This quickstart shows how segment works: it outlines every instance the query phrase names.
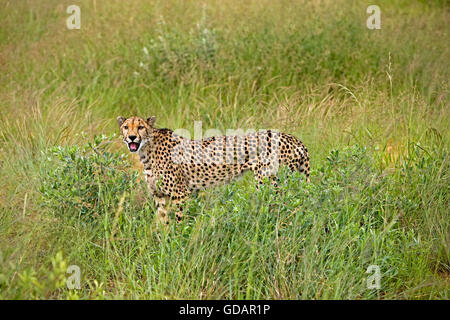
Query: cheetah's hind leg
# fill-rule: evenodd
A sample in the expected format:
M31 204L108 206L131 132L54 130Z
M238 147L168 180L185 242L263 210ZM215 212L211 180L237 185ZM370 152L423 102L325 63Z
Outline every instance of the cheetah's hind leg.
M280 188L279 181L280 183L279 179L276 174L274 174L273 170L267 167L261 167L255 171L255 176L258 183L257 186L258 190L260 186L264 183L264 179L267 178L270 182L271 185L275 188L276 192L278 192Z
M310 169L309 160L298 160L288 165L289 169L291 172L298 171L303 174L305 175L305 179L309 184L310 180Z

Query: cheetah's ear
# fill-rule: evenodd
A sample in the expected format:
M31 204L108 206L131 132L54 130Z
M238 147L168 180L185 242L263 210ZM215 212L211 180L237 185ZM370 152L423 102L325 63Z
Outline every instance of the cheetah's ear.
M124 122L124 121L127 119L121 116L120 115L117 119L119 126L120 128Z
M148 118L147 119L147 123L148 123L150 127L154 127L155 122L156 118L157 117L153 116Z

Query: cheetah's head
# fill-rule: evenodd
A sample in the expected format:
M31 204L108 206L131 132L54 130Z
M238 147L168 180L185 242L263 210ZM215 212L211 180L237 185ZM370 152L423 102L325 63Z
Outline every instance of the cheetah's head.
M123 140L128 147L131 152L137 152L146 144L150 141L151 137L151 130L153 127L155 120L155 116L151 117L146 120L136 116L125 118L120 115L117 119L123 139Z

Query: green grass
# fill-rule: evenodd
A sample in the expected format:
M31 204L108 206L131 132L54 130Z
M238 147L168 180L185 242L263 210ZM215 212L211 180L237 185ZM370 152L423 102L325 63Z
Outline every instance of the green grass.
M449 145L449 37L447 25L450 9L445 1L380 1L382 30L366 29L367 1L229 1L225 2L167 1L75 1L81 8L81 30L69 30L65 28L66 8L72 1L1 1L0 6L0 211L0 298L7 299L81 298L178 299L449 299L450 286ZM307 185L299 175L281 171L282 190L277 194L268 184L257 190L251 174L227 186L206 190L190 201L183 224L171 224L166 231L156 223L153 204L141 176L136 158L128 154L117 136L117 115L157 116L157 126L193 131L194 121L202 121L202 129L273 128L299 136L309 149L312 163L311 183ZM66 289L67 266L78 265L82 274L81 290ZM368 266L379 265L382 277L380 289L367 289Z

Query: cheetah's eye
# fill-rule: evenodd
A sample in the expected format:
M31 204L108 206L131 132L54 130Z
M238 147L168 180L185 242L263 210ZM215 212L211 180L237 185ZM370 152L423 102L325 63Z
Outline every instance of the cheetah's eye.
M141 130L145 128L142 126L138 126L138 130Z
M127 130L128 128L128 126L124 126L124 129Z

